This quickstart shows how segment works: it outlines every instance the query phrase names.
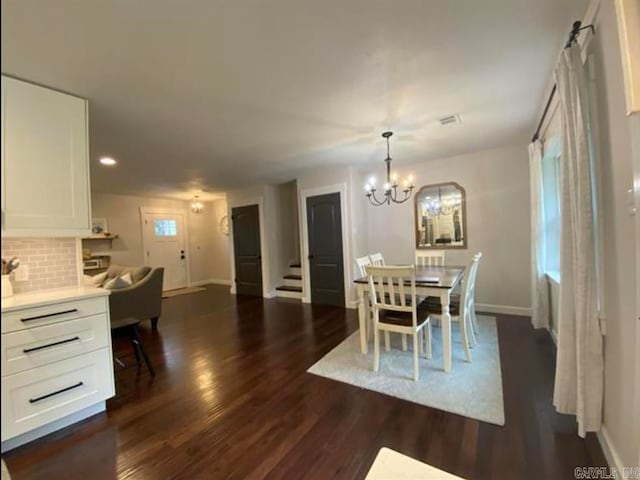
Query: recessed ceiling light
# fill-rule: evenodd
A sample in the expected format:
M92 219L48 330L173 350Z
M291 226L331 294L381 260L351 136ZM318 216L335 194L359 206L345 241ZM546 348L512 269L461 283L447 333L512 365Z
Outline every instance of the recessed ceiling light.
M110 157L103 157L99 160L102 165L109 166L115 166L117 163L118 162L114 159Z

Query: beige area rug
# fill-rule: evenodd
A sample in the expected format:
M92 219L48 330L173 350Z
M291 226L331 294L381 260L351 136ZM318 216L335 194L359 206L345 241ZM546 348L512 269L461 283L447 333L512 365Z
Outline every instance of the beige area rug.
M355 332L311 367L307 372L441 410L498 425L504 425L503 391L497 330L495 317L478 315L479 331L477 338L478 343L472 350L472 364L465 361L457 322L452 325L452 368L450 373L445 373L442 368L441 329L433 325L432 359L420 358L420 381L413 382L413 354L410 347L406 353L400 349L400 334L392 334L392 350L386 353L381 345L380 365L379 372L373 372L372 344L367 355L361 355L359 345L359 331Z
M186 294L194 293L199 292L207 290L202 287L188 287L172 290L164 291L161 298L168 298Z

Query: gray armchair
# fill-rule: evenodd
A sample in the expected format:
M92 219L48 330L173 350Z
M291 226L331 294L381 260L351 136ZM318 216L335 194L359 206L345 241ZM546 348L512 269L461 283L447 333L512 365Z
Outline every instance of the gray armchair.
M151 319L152 329L157 329L158 321L161 314L163 277L164 271L163 267L152 268L148 267L129 267L112 264L108 270L108 278L112 278L130 273L134 282L132 286L120 289L111 290L109 297L110 316L112 321L130 317L144 320Z

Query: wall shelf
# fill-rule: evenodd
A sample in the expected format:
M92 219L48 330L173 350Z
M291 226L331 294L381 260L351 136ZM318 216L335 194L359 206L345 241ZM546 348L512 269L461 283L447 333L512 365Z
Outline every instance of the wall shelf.
M107 236L103 235L94 235L87 237L83 237L82 240L111 240L119 238L119 235L115 234L117 235L111 235Z

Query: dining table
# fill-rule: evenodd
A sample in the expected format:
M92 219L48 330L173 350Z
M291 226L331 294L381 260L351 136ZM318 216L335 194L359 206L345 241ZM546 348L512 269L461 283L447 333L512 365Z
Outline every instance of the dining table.
M415 281L417 301L427 297L439 297L442 308L441 321L442 338L443 366L446 373L450 372L452 363L451 348L451 324L450 303L452 291L461 283L465 270L464 266L416 266L416 277ZM367 354L368 348L366 323L371 315L371 309L369 297L369 284L367 276L353 280L357 287L358 299L358 312L361 354ZM410 287L410 283L405 282L406 286Z

